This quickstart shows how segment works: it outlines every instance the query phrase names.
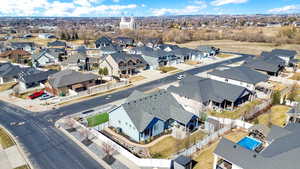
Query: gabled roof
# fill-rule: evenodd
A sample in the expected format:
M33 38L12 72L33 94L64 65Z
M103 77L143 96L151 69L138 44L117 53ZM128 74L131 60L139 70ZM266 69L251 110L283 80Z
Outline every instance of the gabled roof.
M278 56L283 56L292 58L296 56L297 54L298 53L294 50L277 49L273 49L271 52L273 55Z
M270 55L268 54L263 54L262 52L262 56L251 58L245 61L243 65L244 66L249 67L253 69L264 71L273 72L277 72L280 68L280 67L285 65L285 62L281 59L278 57L270 57Z
M94 80L98 78L98 76L94 74L88 73L83 73L72 70L70 70L66 69L66 70L61 71L51 75L50 77L49 75L48 81L52 87L53 87L57 88L64 87L75 84L88 81L90 80Z
M57 41L49 42L48 42L47 46L66 46L66 42L55 40Z
M228 69L222 70L215 70L211 72L208 72L208 74L229 79L235 80L252 84L258 84L256 83L267 81L269 78L269 76L249 68L250 67L241 66L237 66L239 67L233 67Z
M131 45L134 43L134 39L133 38L125 37L118 37L114 39L116 40L114 41L120 42L118 43L123 43Z
M111 38L110 38L106 36L104 36L100 37L99 39L97 39L95 43L98 44L112 44L112 42Z
M22 71L22 70L26 68L22 68L16 65L14 65L8 62L5 63L1 63L0 66L0 77L13 77L17 78L18 73Z
M45 71L40 71L34 68L32 68L24 70L19 73L18 74L18 80L27 84L38 82L44 81L48 79L48 76L57 72L58 71L53 70Z
M234 102L245 92L249 92L250 94L250 91L243 87L230 84L210 79L197 77L195 76L187 76L187 77L183 79L180 83L179 87L171 86L166 90L170 91L171 93L175 93L181 96L185 96L194 100L199 101L203 103L210 101L210 100L215 101L220 103L226 100L233 102Z
M145 130L152 120L156 118L165 121L171 119L175 120L183 124L187 124L191 120L194 115L191 113L186 111L176 100L170 93L165 90L161 90L146 94L139 92L133 92L131 96L129 96L125 103L121 105L127 113L128 115L139 132L141 132Z
M143 63L146 64L146 62L141 55L135 54L128 54L124 52L117 52L109 55L114 59L116 63L120 63L121 61L126 62L127 62L131 60L134 62L137 60L139 60Z
M207 45L201 45L197 47L196 50L198 50L202 52L208 52L209 53L215 51L215 48L213 46Z
M16 49L24 48L25 47L30 46L32 48L36 45L32 42L11 42L11 46Z

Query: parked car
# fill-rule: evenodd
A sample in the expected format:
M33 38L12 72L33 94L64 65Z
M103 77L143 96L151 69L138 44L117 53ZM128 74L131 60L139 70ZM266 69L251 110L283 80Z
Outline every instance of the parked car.
M42 90L41 91L33 93L33 94L28 97L31 99L35 99L43 95L44 94L46 93Z
M52 98L54 96L47 94L49 93L45 93L38 99L42 100L46 100Z

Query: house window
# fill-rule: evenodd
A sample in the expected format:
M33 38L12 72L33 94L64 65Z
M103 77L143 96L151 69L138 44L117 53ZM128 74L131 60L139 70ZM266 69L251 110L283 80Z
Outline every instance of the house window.
M125 123L126 127L128 124L126 121Z
M228 79L225 79L225 82L228 82Z
M121 124L121 121L119 120L118 119L118 123Z

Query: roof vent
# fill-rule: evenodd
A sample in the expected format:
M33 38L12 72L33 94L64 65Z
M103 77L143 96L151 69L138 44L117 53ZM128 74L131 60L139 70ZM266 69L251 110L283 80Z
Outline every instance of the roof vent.
M258 156L255 154L254 153L253 158L256 158Z
M233 148L237 148L237 145L234 145Z

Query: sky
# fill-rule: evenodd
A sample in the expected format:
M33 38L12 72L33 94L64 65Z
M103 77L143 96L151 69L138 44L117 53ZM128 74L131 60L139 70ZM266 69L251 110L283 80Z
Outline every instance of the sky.
M104 17L127 16L155 16L178 15L198 15L215 14L215 15L228 14L279 14L300 13L300 0L0 0L0 16L48 16L71 17Z

